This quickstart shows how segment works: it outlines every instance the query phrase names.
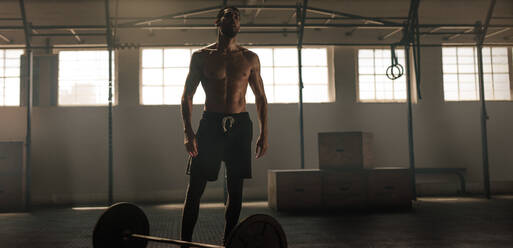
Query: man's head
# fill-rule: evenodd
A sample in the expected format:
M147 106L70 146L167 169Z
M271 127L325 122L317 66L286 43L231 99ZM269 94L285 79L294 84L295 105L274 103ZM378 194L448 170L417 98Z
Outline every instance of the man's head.
M221 34L222 34L230 38L235 37L238 32L239 32L240 28L240 11L235 7L225 7L219 11L217 16L216 25Z

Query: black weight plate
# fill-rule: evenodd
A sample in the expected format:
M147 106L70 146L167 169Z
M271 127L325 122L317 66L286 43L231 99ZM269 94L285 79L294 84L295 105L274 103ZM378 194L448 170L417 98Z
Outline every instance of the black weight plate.
M117 203L108 208L102 215L95 226L93 233L93 248L144 248L147 244L147 240L138 239L134 239L129 236L132 234L136 234L149 235L149 223L147 218L143 211L138 207L129 203Z
M255 248L259 247L264 248L287 248L287 242L285 234L279 222L269 215L257 214L247 218L235 227L229 236L226 246L228 248Z

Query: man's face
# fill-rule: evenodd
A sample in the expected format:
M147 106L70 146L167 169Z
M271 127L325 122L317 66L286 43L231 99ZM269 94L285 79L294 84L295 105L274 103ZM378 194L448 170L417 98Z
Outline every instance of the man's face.
M230 38L232 38L236 36L240 29L240 17L238 12L233 10L234 9L225 9L223 15L216 23L221 33L226 36Z

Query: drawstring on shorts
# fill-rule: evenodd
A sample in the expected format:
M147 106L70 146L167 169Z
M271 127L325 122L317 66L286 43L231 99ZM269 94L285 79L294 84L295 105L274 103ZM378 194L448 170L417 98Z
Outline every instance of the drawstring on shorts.
M232 116L225 116L222 120L222 124L224 132L225 133L227 133L229 129L231 129L235 120ZM229 122L229 126L227 129L227 122Z

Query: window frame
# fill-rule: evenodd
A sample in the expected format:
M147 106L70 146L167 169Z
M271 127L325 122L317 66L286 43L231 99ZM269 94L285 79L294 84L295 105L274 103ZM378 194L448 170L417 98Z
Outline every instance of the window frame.
M326 87L327 85L328 92L327 93L328 101L318 102L304 102L304 104L327 104L336 102L336 95L334 61L334 46L305 46L302 48L325 48L327 57L327 77L328 81ZM180 103L174 104L143 104L143 98L142 94L143 88L143 77L142 73L143 67L142 59L144 49L181 49L198 49L204 47L190 46L145 46L139 48L139 104L142 106L175 106L180 105ZM273 49L278 48L293 48L298 49L294 46L257 46L244 46L248 49L255 48L269 48ZM294 102L274 102L269 104L299 104L299 98ZM200 105L205 103L199 103L193 105ZM297 85L297 89L299 92L299 85ZM253 102L251 103L245 103L248 104L256 104ZM246 90L251 90L248 84L248 89Z
M398 46L394 48L397 50L401 50L405 52L405 65L401 64L404 68L404 74L400 77L405 77L405 88L406 97L404 100L390 99L392 100L384 99L380 99L360 100L360 82L359 78L360 74L359 69L359 49L386 49L391 50L390 46L355 46L353 52L354 50L354 54L355 76L355 97L356 103L363 104L401 104L408 103L408 84L410 84L411 92L411 100L413 104L417 103L417 93L416 85L412 79L415 77L415 72L413 68L410 68L410 78L409 83L406 77L407 75L406 56L410 56L410 61L413 61L412 54L412 49L411 47L407 54L403 46Z
M56 95L57 97L56 102L56 106L59 107L71 108L74 107L109 107L108 99L106 104L79 104L65 105L61 105L59 100L60 74L59 76L60 67L60 63L59 52L64 51L107 51L108 53L108 48L102 48L99 46L107 46L104 44L90 44L91 48L84 48L84 46L80 46L76 48L71 48L74 46L66 46L66 48L59 48L59 46L55 46L52 50L53 54L57 55L57 82ZM114 66L112 73L113 81L112 80L113 90L113 99L112 106L117 106L119 99L119 72L119 66L118 59L119 55L117 50L113 49L112 51L113 55L112 58Z
M24 107L24 99L22 98L24 95L22 91L23 85L23 75L21 71L22 69L22 60L21 56L25 55L26 46L14 45L2 45L1 47L0 45L0 50L23 50L23 52L20 57L20 62L18 70L20 71L19 80L20 87L18 92L19 96L19 104L17 105L3 105L5 104L0 105L0 108L19 108ZM4 82L4 88L5 86L5 80ZM5 74L3 78L5 79ZM4 63L4 67L5 69L5 65Z
M466 45L442 44L440 51L441 72L442 86L442 98L444 103L450 103L473 102L480 102L480 87L478 67L477 54L477 46L474 44L470 45ZM473 48L474 57L475 63L476 72L474 73L476 80L476 91L477 99L464 100L460 99L454 100L446 100L445 95L445 88L444 73L443 66L444 68L443 55L443 48L460 48L463 47L469 47ZM499 100L491 99L483 99L487 102L513 102L513 61L512 56L513 50L513 46L495 46L482 46L485 47L490 48L490 57L491 61L493 61L492 57L493 55L491 48L496 47L505 47L507 51L508 70L509 80L510 99L497 99ZM493 63L489 64L493 70ZM458 78L458 89L459 87L459 77ZM459 76L459 72L453 74L455 74ZM488 74L493 75L493 71ZM456 54L456 59L458 58ZM482 74L487 74L486 72ZM457 66L460 64L456 64Z
M138 85L139 85L138 89L139 99L139 105L142 106L177 106L181 105L180 103L174 104L164 104L166 103L158 104L143 104L143 54L143 50L148 49L162 49L163 52L166 49L187 49L191 50L203 48L199 46L145 46L143 47L139 47L139 81ZM193 102L193 105L200 105L205 103L198 104L194 104ZM187 67L187 69L189 69L190 63ZM201 85L201 81L198 87L198 89ZM164 67L161 68L164 70ZM184 83L185 86L185 80L183 83ZM192 58L192 54L191 52L191 56ZM164 63L164 59L163 62L161 63ZM164 102L164 98L163 101L161 102Z

